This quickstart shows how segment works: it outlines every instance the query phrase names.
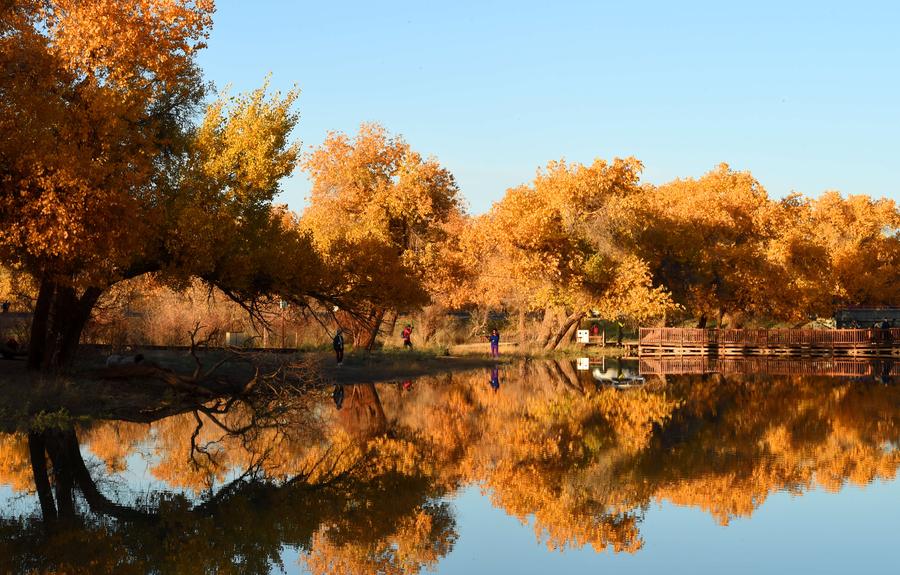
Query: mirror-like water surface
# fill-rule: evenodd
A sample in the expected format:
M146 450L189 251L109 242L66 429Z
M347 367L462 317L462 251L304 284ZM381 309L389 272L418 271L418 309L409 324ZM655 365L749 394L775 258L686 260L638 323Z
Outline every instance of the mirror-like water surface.
M66 417L63 412L8 423L0 441L0 572L127 573L401 573L592 572L626 569L632 572L841 572L893 567L893 542L900 530L900 486L895 478L900 459L900 383L880 364L856 375L770 375L720 368L689 375L612 360L580 370L574 361L531 362L394 383L333 387L302 396L213 403L157 419L144 411L140 422Z

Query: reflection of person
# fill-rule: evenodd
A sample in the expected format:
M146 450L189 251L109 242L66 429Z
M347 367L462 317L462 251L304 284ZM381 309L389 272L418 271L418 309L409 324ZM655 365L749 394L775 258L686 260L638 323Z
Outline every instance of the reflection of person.
M413 329L411 325L407 324L404 328L401 334L403 341L403 347L406 348L412 349L413 346L411 340L411 334Z
M342 363L344 352L344 341L342 333L342 329L338 329L338 330L333 339L333 346L336 356L336 361L338 366L342 365Z
M497 366L494 366L491 371L490 385L495 392L499 391L500 386L499 375L499 370Z
M490 343L491 351L491 357L495 358L499 357L499 346L500 336L498 331L495 327L487 337Z
M886 385L891 382L891 374L893 361L890 359L880 362L880 366L878 378L880 382Z
M337 409L341 410L344 398L344 389L343 385L337 385L333 391L332 397Z

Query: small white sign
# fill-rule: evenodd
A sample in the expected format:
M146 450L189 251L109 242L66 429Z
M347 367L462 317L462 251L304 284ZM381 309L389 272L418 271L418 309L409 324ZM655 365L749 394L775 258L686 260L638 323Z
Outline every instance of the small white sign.
M581 371L585 371L590 369L590 358L586 357L580 357L582 358L577 358L576 362L577 370Z
M590 342L589 330L583 329L585 330L577 330L576 335L576 340L578 343L582 343L586 344Z

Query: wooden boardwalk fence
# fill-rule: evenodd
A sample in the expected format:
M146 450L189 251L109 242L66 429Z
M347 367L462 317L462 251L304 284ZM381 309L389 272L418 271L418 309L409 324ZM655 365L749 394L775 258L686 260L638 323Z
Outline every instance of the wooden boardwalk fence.
M708 329L686 328L639 328L639 355L677 355L736 354L751 355L755 354L864 355L884 356L900 355L900 328L882 329L838 329L834 330L804 329Z

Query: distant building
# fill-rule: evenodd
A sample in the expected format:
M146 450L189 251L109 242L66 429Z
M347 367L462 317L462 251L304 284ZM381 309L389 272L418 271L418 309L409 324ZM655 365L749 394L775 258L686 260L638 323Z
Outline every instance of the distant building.
M840 309L835 312L835 320L837 329L854 327L867 328L873 327L875 323L879 322L886 319L892 327L900 327L900 308L848 308Z

